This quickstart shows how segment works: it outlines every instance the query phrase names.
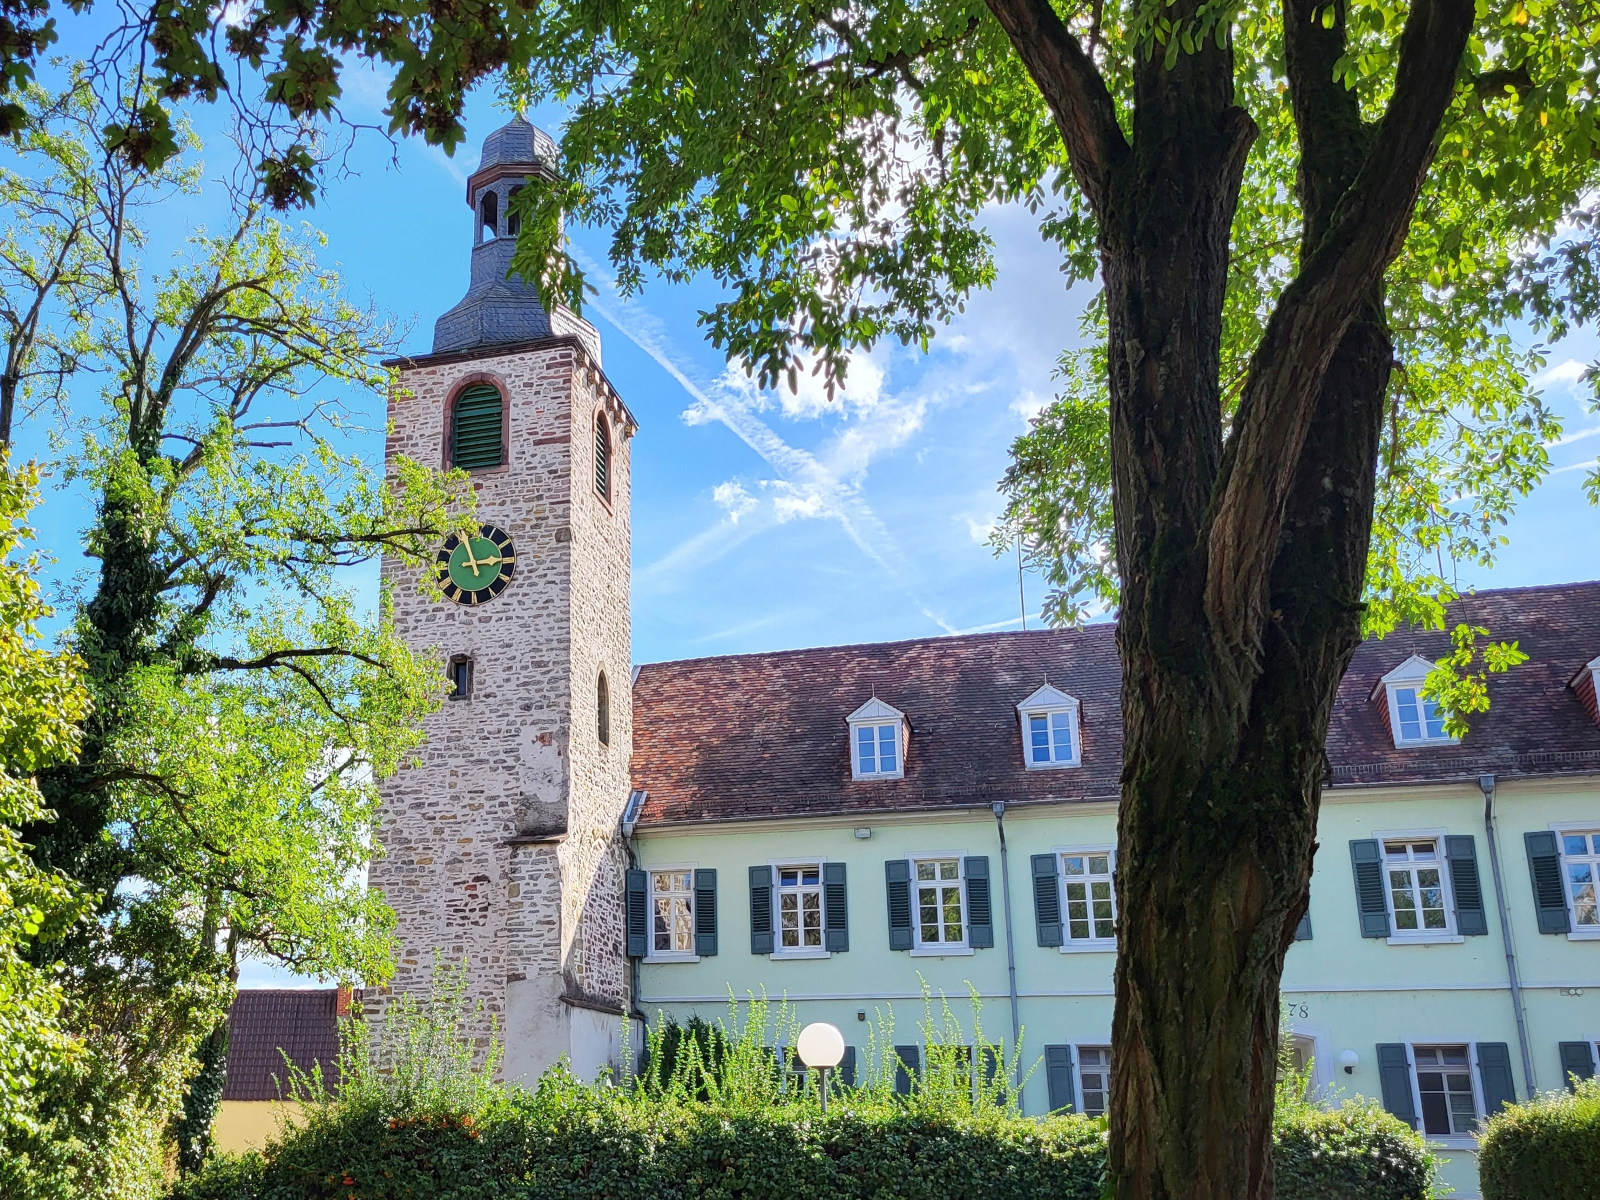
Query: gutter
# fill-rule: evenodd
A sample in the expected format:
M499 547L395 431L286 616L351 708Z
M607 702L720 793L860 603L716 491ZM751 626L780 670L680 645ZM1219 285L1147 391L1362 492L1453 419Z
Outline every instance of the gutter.
M1538 1091L1532 1056L1522 993L1504 890L1494 813L1495 777L1492 773L1479 776L1478 784L1485 798L1484 820L1499 920L1506 957L1508 985L1513 1006L1529 1098L1534 1098Z
M1001 860L1008 973L1008 988L1013 1037L1011 1052L1015 1059L1017 1074L1021 1069L1020 1044L1021 1033L1014 939L1008 851L1003 821L1006 806L1003 801L995 801L991 808L996 821ZM1015 1091L1018 1100L1019 1112L1023 1112L1024 1097L1020 1077L1014 1079Z

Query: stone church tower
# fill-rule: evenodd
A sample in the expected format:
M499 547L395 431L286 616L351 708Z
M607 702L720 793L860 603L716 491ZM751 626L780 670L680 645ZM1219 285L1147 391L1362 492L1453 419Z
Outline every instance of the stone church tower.
M420 765L402 770L382 785L382 851L370 875L398 915L399 960L393 984L366 1004L377 1020L394 991L427 992L434 960L468 963L471 994L497 1019L505 1046L504 1077L531 1079L564 1055L584 1079L620 1057L619 1039L629 997L622 896L626 859L618 827L628 798L631 743L629 449L637 425L602 373L597 331L565 310L546 313L532 285L507 277L516 231L508 198L532 177L548 176L558 160L554 141L520 118L489 135L466 192L474 216L470 286L464 299L437 321L431 353L399 361L399 383L390 401L389 471L399 455L432 466L461 466L471 472L481 536L444 542L436 569L446 598L434 601L419 593L415 574L393 561L384 562L398 629L412 647L446 665L454 693L428 721Z

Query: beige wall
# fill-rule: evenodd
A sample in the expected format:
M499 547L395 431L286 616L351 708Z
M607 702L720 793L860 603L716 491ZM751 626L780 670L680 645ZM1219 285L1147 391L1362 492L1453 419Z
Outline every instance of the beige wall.
M263 1149L269 1141L279 1139L289 1124L297 1122L304 1106L294 1101L223 1101L213 1123L213 1149L220 1152L233 1153Z

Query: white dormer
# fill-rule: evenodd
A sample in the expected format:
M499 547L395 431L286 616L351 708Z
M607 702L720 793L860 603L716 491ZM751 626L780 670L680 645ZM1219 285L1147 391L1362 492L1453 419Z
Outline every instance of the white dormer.
M1445 717L1433 700L1423 697L1422 690L1425 680L1435 667L1434 663L1414 653L1404 662L1380 679L1378 686L1384 689L1387 721L1396 747L1455 744L1458 740L1445 732Z
M853 778L859 780L903 778L907 720L903 713L874 696L848 717Z
M1028 771L1076 767L1081 765L1081 743L1079 725L1079 701L1047 683L1018 705L1025 764Z
M1596 724L1600 726L1600 657L1596 657L1577 672L1568 683L1583 704L1590 717Z

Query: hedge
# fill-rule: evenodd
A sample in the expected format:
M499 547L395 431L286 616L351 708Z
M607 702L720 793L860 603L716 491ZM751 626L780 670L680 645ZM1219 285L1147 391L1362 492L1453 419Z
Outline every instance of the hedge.
M1575 1093L1550 1094L1525 1104L1509 1105L1488 1122L1480 1144L1479 1173L1484 1200L1563 1200L1596 1195L1600 1188L1600 1080L1590 1079L1579 1084Z
M566 1200L782 1200L811 1195L851 1200L939 1200L960 1194L1002 1200L1100 1200L1104 1182L1104 1121L1069 1115L1037 1120L999 1110L962 1115L924 1110L876 1095L835 1100L827 1117L797 1104L741 1110L657 1100L628 1089L590 1088L548 1077L536 1093L512 1091L481 1116L387 1115L377 1102L315 1106L306 1125L262 1155L219 1158L172 1190L173 1200L527 1200L561 1197ZM1279 1122L1277 1146L1278 1195L1295 1200L1421 1200L1433 1194L1433 1163L1418 1136L1378 1109L1349 1105L1333 1111L1308 1109Z

